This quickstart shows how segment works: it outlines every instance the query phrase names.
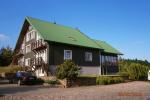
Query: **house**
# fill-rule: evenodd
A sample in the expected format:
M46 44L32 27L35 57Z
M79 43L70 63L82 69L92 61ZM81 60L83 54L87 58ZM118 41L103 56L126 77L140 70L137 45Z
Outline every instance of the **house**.
M55 23L52 23L45 21L29 17L26 17L23 25L18 39L15 47L14 52L13 64L19 65L35 72L37 76L55 75L55 73L57 65L61 64L65 61L63 60L67 60L71 59L76 65L81 67L81 74L96 74L100 75L105 74L110 74L118 72L118 67L117 63L118 59L118 55L119 55L123 54L105 42L104 41L94 40L90 38L83 33L78 29L75 29L70 27L59 25Z

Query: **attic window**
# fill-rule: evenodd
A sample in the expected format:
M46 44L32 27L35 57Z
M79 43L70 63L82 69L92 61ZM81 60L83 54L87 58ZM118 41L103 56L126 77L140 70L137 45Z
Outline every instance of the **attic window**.
M78 41L73 37L69 36L68 38L74 41Z
M29 27L29 31L32 30L32 26L30 25Z

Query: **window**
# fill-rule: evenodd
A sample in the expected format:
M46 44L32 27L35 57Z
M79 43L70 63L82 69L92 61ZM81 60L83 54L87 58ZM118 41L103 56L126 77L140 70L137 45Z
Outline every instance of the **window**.
M26 42L30 40L31 38L31 34L28 32L26 35Z
M28 59L25 59L25 66L30 66L30 58L26 58Z
M33 31L29 34L31 34L31 39L34 39L35 37L36 31Z
M32 26L29 26L29 30L28 28L29 31L33 29Z
M90 52L85 52L85 61L92 61L92 53Z
M67 60L72 59L72 50L64 50L64 60Z
M34 30L31 31L26 34L26 42L30 41L30 40L35 38L36 31Z
M27 53L31 51L31 44L30 44L26 46L26 53Z

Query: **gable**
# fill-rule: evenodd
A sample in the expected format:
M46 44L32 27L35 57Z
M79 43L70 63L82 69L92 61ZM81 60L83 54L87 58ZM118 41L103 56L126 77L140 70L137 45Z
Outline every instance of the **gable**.
M69 27L56 24L48 22L33 18L27 16L22 27L17 43L15 48L14 53L20 48L21 44L26 33L29 26L30 25L35 29L40 37L46 41L51 42L55 42L64 44L68 44L71 45L84 47L97 49L102 50L103 50L103 52L115 54L123 54L116 49L110 45L103 41L94 40L90 38L81 32L80 30L71 28Z
M27 17L26 20L36 29L43 39L47 41L56 42L68 44L80 46L99 49L101 48L91 39L87 36L85 35L81 32L79 30L64 26L56 24L55 24L48 22L33 18L29 17Z

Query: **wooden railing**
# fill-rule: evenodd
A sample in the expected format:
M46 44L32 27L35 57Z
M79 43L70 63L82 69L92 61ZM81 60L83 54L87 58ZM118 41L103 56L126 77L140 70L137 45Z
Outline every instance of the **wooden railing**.
M44 64L44 62L42 58L43 57L39 57L37 58L32 58L30 63L32 67L33 66L42 66L40 65Z
M36 41L31 44L31 49L33 50L37 50L45 48L46 46L43 40L41 39L40 39Z

